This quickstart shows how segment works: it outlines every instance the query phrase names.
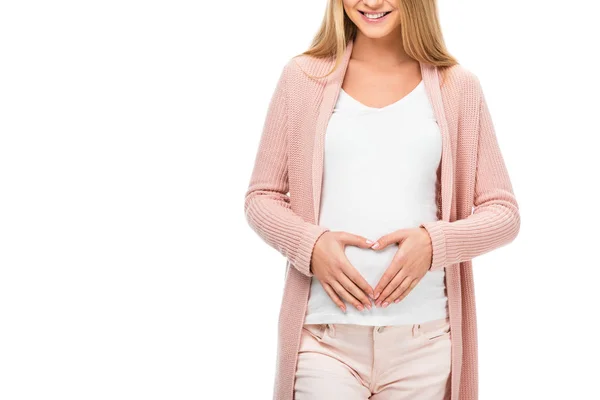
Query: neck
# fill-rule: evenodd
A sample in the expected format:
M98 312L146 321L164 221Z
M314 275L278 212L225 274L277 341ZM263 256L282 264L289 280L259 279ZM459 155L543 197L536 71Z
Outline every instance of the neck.
M398 34L393 33L382 38L370 38L358 31L353 45L352 58L356 60L371 63L376 65L387 66L398 65L414 61L412 58L407 55L402 43L402 37Z

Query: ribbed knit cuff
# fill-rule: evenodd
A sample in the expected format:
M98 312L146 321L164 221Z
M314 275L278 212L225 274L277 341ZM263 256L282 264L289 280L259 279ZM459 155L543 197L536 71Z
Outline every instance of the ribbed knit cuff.
M309 223L306 223L304 232L301 236L299 245L296 256L296 261L292 265L303 274L309 277L314 276L310 269L313 249L317 241L323 233L329 231L329 229L322 226Z
M426 229L430 236L432 244L432 262L429 270L432 271L442 270L446 265L446 239L442 227L442 225L447 222L438 220L424 223L419 226Z

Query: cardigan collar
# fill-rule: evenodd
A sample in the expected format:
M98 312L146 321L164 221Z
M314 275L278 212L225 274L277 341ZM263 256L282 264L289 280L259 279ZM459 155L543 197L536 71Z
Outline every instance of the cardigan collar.
M344 51L342 62L335 71L326 78L316 124L316 132L314 146L312 169L313 183L313 199L314 223L318 225L319 217L323 172L324 146L324 139L328 123L340 91L351 55L354 42L350 39ZM453 158L451 152L451 142L440 86L439 70L433 65L419 61L425 89L432 106L442 137L442 152L440 164L441 172L440 176L441 188L442 220L450 221L453 181Z

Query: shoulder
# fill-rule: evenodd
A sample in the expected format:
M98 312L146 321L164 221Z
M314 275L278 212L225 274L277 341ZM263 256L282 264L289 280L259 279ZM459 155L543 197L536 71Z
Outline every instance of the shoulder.
M444 69L440 69L440 74L441 84L440 88L443 100L447 107L460 115L466 115L478 111L484 96L482 86L479 77L470 69L460 64L456 64L452 66Z
M319 58L305 54L301 54L289 58L285 64L282 73L286 79L286 85L290 88L315 85L319 86L325 83L326 79L319 79L318 77L325 75L330 71L334 64L332 59L326 58Z
M327 78L318 78L327 74L334 65L329 59L321 59L303 54L289 58L284 65L281 74L281 80L285 88L287 95L288 105L292 110L292 112L302 113L306 107L311 106L317 100L328 80Z
M454 66L448 67L444 73L446 74L442 88L444 90L452 91L459 94L462 98L472 96L477 99L482 95L482 86L479 77L470 69L460 64L455 64Z

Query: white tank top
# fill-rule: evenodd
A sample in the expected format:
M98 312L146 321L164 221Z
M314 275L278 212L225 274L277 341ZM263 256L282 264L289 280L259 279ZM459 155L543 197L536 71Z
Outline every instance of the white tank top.
M422 80L411 92L398 101L383 108L375 108L366 106L341 89L326 130L322 194L319 223L333 231L346 231L374 240L385 234L404 228L416 228L423 222L437 220L436 191L437 169L441 160L441 135ZM371 310L358 311L353 305L347 303L346 314L332 301L316 277L312 278L305 323L348 323L373 326L421 323L447 317L447 302L445 282L445 270L429 271L405 298L398 303L392 303L385 308L373 306ZM399 245L391 245L382 250L363 249L348 245L345 252L350 262L374 288L394 257Z

